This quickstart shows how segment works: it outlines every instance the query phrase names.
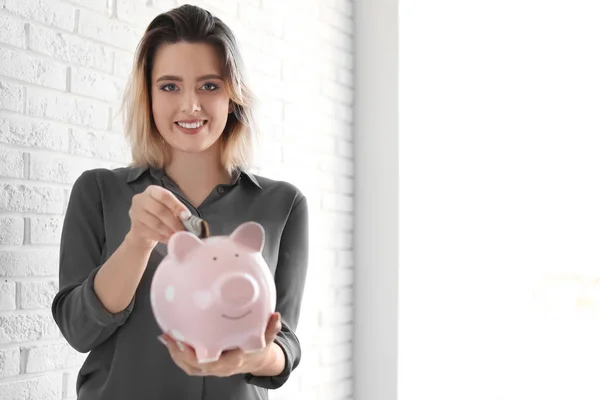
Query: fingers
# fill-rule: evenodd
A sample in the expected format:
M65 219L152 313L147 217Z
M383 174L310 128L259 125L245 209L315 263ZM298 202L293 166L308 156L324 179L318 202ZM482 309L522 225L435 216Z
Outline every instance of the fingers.
M189 375L205 376L209 375L222 377L229 376L243 370L253 364L247 359L253 357L253 355L245 355L241 349L234 349L223 352L218 360L213 362L198 364L196 354L193 348L175 340L166 334L159 337L159 340L166 345L171 356L177 365ZM267 344L272 343L282 328L281 315L277 312L272 314L265 332L265 340Z
M147 241L159 242L167 243L169 239L175 232L185 230L179 215L183 213L191 214L188 209L169 191L159 186L149 186L145 191L134 196L129 214L131 221L131 228L134 237Z
M169 229L172 233L185 229L180 219L172 213L168 207L153 198L149 198L147 203L144 208L144 211L153 217L152 223L158 227L165 227Z
M203 376L211 375L221 377L230 376L240 370L244 364L244 354L242 350L238 349L229 350L222 353L220 358L216 361L212 362L199 364L197 361L195 352L193 348L187 345L173 339L167 333L158 337L158 340L166 346L174 362L188 375Z
M194 350L190 347L178 341L174 340L167 335L158 336L159 341L166 346L175 364L183 370L187 374L191 376L205 376L206 374L202 368L196 363Z
M242 350L238 349L235 349L224 352L218 360L214 362L204 364L200 364L207 373L214 374L218 376L225 376L230 374L230 372L238 370L243 364L244 358L244 354Z
M167 207L173 215L178 217L181 216L188 217L191 215L188 209L178 200L174 194L167 190L159 186L152 185L146 189L150 195L153 199Z
M278 333L281 331L282 327L280 314L277 312L271 316L265 332L265 342L269 343L273 342Z

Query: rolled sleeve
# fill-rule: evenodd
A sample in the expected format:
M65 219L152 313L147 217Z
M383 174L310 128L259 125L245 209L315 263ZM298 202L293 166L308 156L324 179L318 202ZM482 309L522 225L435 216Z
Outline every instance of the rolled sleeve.
M299 194L292 208L281 237L278 263L275 273L275 283L277 291L277 301L276 310L281 314L282 328L274 342L282 348L285 358L285 365L283 371L278 376L256 376L249 374L245 375L246 382L268 389L276 389L284 385L301 361L301 344L295 333L300 315L308 265L308 231L309 226L307 201L303 195Z
M83 303L83 310L85 310L89 319L99 326L105 327L113 325L122 325L126 320L133 309L135 298L133 298L129 305L123 310L117 313L112 313L107 310L101 302L94 289L94 279L101 267L94 269L90 275L80 287L74 290L81 290L81 296Z
M55 321L64 337L73 348L81 352L88 352L106 340L124 323L131 312L134 302L121 312L113 314L107 311L100 301L94 289L94 279L103 262L103 254L105 239L102 199L95 171L91 170L83 173L74 183L64 220L59 253L59 289L52 302L52 313Z

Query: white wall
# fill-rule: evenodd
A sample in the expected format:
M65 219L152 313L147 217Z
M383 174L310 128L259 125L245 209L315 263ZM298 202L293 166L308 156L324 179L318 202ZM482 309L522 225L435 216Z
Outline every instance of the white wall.
M398 91L398 2L382 0L356 0L356 18L355 143L356 180L355 245L356 262L355 273L355 294L353 355L355 377L354 388L356 400L381 399L396 399L398 395L399 328L399 307L398 298L399 276L399 194Z
M600 156L600 95L600 33L598 1L586 0L563 1L515 0L496 2L476 1L408 0L400 2L399 45L399 276L399 399L418 400L446 398L531 400L600 399L599 372L600 244Z
M122 137L118 104L131 61L133 49L145 24L157 13L175 5L175 1L99 0L0 0L0 283L0 399L74 399L74 376L83 358L66 345L52 320L49 307L57 286L57 251L62 219L72 182L85 168L120 166L129 159ZM213 10L234 28L241 42L254 86L263 100L261 121L265 137L259 173L295 182L309 197L311 216L311 257L305 304L298 333L305 349L302 364L290 382L271 396L275 399L343 399L352 397L352 360L353 214L353 63L353 9L351 1L220 0L194 2Z

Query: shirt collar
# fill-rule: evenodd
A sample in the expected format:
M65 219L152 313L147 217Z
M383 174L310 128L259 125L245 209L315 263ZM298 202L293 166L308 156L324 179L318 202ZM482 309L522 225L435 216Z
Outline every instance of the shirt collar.
M144 173L148 171L156 178L160 178L164 177L164 170L158 168L146 166L140 166L138 167L131 167L127 177L127 182L130 183L136 180L141 177ZM235 173L236 177L234 181L236 184L240 181L243 176L245 177L257 187L261 189L262 188L257 179L252 173L239 169Z
M257 187L261 189L262 189L262 187L259 183L256 177L251 173L247 171L241 170L237 170L237 177L235 181L236 183L240 180L242 176L245 176L250 181Z

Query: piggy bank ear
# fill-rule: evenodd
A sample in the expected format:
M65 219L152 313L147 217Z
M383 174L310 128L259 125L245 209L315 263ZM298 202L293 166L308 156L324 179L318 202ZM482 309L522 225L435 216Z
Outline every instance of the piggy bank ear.
M239 226L229 237L235 242L246 246L256 252L261 252L264 246L265 234L264 228L259 224L255 222L248 222Z
M174 234L170 237L168 244L168 254L174 256L177 260L181 261L191 252L195 249L204 244L198 237L191 233L186 231L179 231Z

